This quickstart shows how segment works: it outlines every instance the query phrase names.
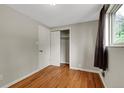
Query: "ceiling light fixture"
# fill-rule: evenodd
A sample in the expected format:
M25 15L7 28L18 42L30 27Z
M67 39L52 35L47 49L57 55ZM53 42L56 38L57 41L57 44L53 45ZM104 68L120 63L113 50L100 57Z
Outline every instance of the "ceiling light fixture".
M56 5L55 1L53 1L49 4L52 6L55 6Z
M53 6L57 5L54 3L49 4L52 6Z

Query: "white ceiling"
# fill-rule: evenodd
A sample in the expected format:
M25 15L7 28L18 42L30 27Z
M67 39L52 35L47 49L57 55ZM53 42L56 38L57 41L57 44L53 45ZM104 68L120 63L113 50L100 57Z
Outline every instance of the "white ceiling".
M58 4L54 6L47 4L26 4L28 5L24 4L19 5L15 4L17 5L7 5L12 8L13 8L18 11L24 14L41 23L49 27L55 27L65 25L77 23L88 21L95 20L97 20L99 15L100 10L102 6L103 5L97 4Z

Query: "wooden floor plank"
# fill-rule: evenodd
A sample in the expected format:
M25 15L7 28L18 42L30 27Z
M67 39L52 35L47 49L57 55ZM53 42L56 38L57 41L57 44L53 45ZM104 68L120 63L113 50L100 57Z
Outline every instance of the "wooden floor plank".
M95 84L95 87L100 88L102 88L104 86L98 74L94 73L93 76Z
M94 73L91 73L83 71L69 69L69 66L65 64L64 64L59 67L55 66L51 66L53 65L47 67L36 73L21 81L9 87L12 88L102 88L104 87L98 74Z

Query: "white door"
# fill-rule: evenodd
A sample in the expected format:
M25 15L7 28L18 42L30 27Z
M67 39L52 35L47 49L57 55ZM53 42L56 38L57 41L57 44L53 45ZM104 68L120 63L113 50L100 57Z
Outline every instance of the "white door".
M49 65L50 59L50 30L47 28L40 26L39 27L39 35L38 33L39 37L39 65L38 63L39 68L43 68Z
M53 65L60 66L60 31L53 31L55 32L51 32L51 64Z

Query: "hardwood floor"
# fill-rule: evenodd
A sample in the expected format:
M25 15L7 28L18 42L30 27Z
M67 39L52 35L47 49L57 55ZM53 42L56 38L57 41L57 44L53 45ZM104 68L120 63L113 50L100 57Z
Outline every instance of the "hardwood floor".
M59 67L55 66L51 66L53 65L47 67L40 71L25 79L11 86L10 88L102 88L104 87L98 74L94 73L93 73L82 71L69 69L69 66L64 64Z

